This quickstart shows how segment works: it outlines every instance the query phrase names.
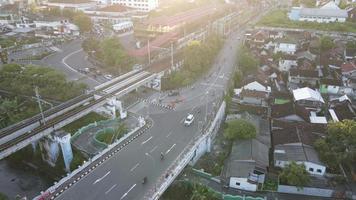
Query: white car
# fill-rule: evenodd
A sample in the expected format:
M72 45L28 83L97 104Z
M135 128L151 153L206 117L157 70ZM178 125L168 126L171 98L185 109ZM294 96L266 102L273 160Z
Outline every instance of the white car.
M111 80L112 79L112 75L108 74L109 75L104 75L104 76L107 80Z
M185 126L189 126L193 123L194 119L194 116L191 114L189 114L185 120L184 123Z

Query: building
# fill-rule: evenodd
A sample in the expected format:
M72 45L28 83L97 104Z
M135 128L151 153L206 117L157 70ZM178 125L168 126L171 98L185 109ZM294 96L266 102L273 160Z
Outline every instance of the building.
M279 71L284 72L288 72L292 67L296 67L298 64L297 65L297 60L285 59L280 59L278 65L278 67Z
M327 4L323 6L320 8L311 8L293 7L288 15L288 16L290 20L299 21L316 22L320 23L341 22L345 22L348 17L348 12L345 10L340 9L333 1L332 1Z
M159 5L159 1L157 0L111 0L110 4L118 4L132 8L145 12L147 12L157 9Z
M277 53L279 52L292 55L295 54L295 53L297 49L297 45L292 43L280 43L276 45L274 52Z
M318 154L312 146L307 145L300 143L292 143L288 144L282 144L274 146L274 165L277 167L283 168L285 167L292 162L296 162L298 164L304 164L307 171L309 173L313 175L324 175L326 170L326 166L320 160Z
M293 90L293 94L294 102L299 105L307 108L312 110L319 109L325 104L325 102L321 95L318 91L313 90L307 87L304 88Z
M291 68L289 72L289 78L288 76L289 85L295 84L296 85L305 85L312 86L314 87L319 85L319 80L321 76L318 70L302 70L295 68Z
M235 94L235 95L239 97L239 102L242 104L247 104L252 105L265 107L268 105L268 101L269 95L271 91L271 87L262 85L262 84L256 81L255 81L246 85L241 88L237 89L234 90Z

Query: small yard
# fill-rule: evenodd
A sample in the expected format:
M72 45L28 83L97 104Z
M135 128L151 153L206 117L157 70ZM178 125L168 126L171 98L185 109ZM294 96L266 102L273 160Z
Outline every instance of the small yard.
M349 32L356 33L356 23L351 22L339 23L327 23L305 22L293 21L289 20L288 16L287 15L287 11L280 10L276 10L271 12L260 20L257 24L257 26L268 26L273 27L292 28L309 29L313 29L323 31Z
M94 112L92 112L87 115L69 124L62 128L67 132L72 134L72 135L76 133L79 129L92 123L97 122L102 120L106 120L106 118L101 115L98 114Z
M109 128L106 129L100 132L98 132L95 138L100 142L107 144L112 144L115 140L120 138L125 134L127 133L127 129L125 125L126 124L121 123L118 127L117 129Z

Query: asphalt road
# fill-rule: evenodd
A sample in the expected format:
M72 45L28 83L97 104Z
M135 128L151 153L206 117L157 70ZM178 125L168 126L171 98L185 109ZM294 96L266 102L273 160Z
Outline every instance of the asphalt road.
M57 70L63 72L69 80L74 81L78 81L86 84L90 89L105 81L103 80L97 80L93 78L79 72L78 70L81 69L93 67L93 65L87 60L86 56L81 47L82 40L77 39L70 42L70 43L59 46L60 51L45 58L38 63L39 64L47 66L52 67Z
M214 103L220 98L227 84L231 69L234 66L238 44L237 35L230 40L227 40L224 47L218 56L209 76L203 78L190 88L185 89L180 93L186 99L178 106L176 111L170 111L162 112L161 109L154 106L144 107L141 109L142 115L149 114L154 123L150 130L125 147L121 152L114 156L60 195L59 199L120 199L145 199L145 193L153 193L156 183L161 176L167 173L167 169L184 149L199 133L200 125L199 121L204 121L206 112L212 112ZM183 121L187 115L195 110L195 123L189 127L183 126ZM161 162L160 155L162 151L165 155L165 159ZM149 181L145 184L141 183L146 175ZM200 113L196 112L200 109Z
M69 200L74 199L143 199L145 193L154 190L158 178L167 170L169 166L191 140L199 134L198 127L198 123L194 123L189 127L183 126L183 121L190 110L175 111L177 112L170 111L163 113L151 114L150 116L154 123L150 130L135 140L120 152L78 182L62 194L59 198ZM197 121L201 120L204 116L204 111L195 116ZM145 185L141 183L145 175L148 181ZM161 151L165 156L164 160L159 159Z

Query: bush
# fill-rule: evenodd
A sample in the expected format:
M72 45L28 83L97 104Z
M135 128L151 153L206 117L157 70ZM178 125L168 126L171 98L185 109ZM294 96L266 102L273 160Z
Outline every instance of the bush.
M186 86L190 84L207 72L211 67L212 63L220 49L222 45L222 41L218 35L212 35L207 38L206 43L202 43L198 41L194 41L184 48L183 51L184 63L182 67L179 71L176 71L167 76L163 78L162 83L162 90L168 90L177 89L177 88Z
M307 22L293 21L289 20L288 16L286 11L278 10L271 12L260 20L257 24L257 25L264 26L279 27L286 28L292 28L313 29L325 31L332 31L347 32L351 32L356 33L356 27L355 23L351 22L339 23L327 23Z
M254 125L247 121L242 119L238 119L238 120L231 121L227 123L227 129L226 127L224 131L224 135L227 139L231 140L242 139L251 139L256 137L256 129Z

